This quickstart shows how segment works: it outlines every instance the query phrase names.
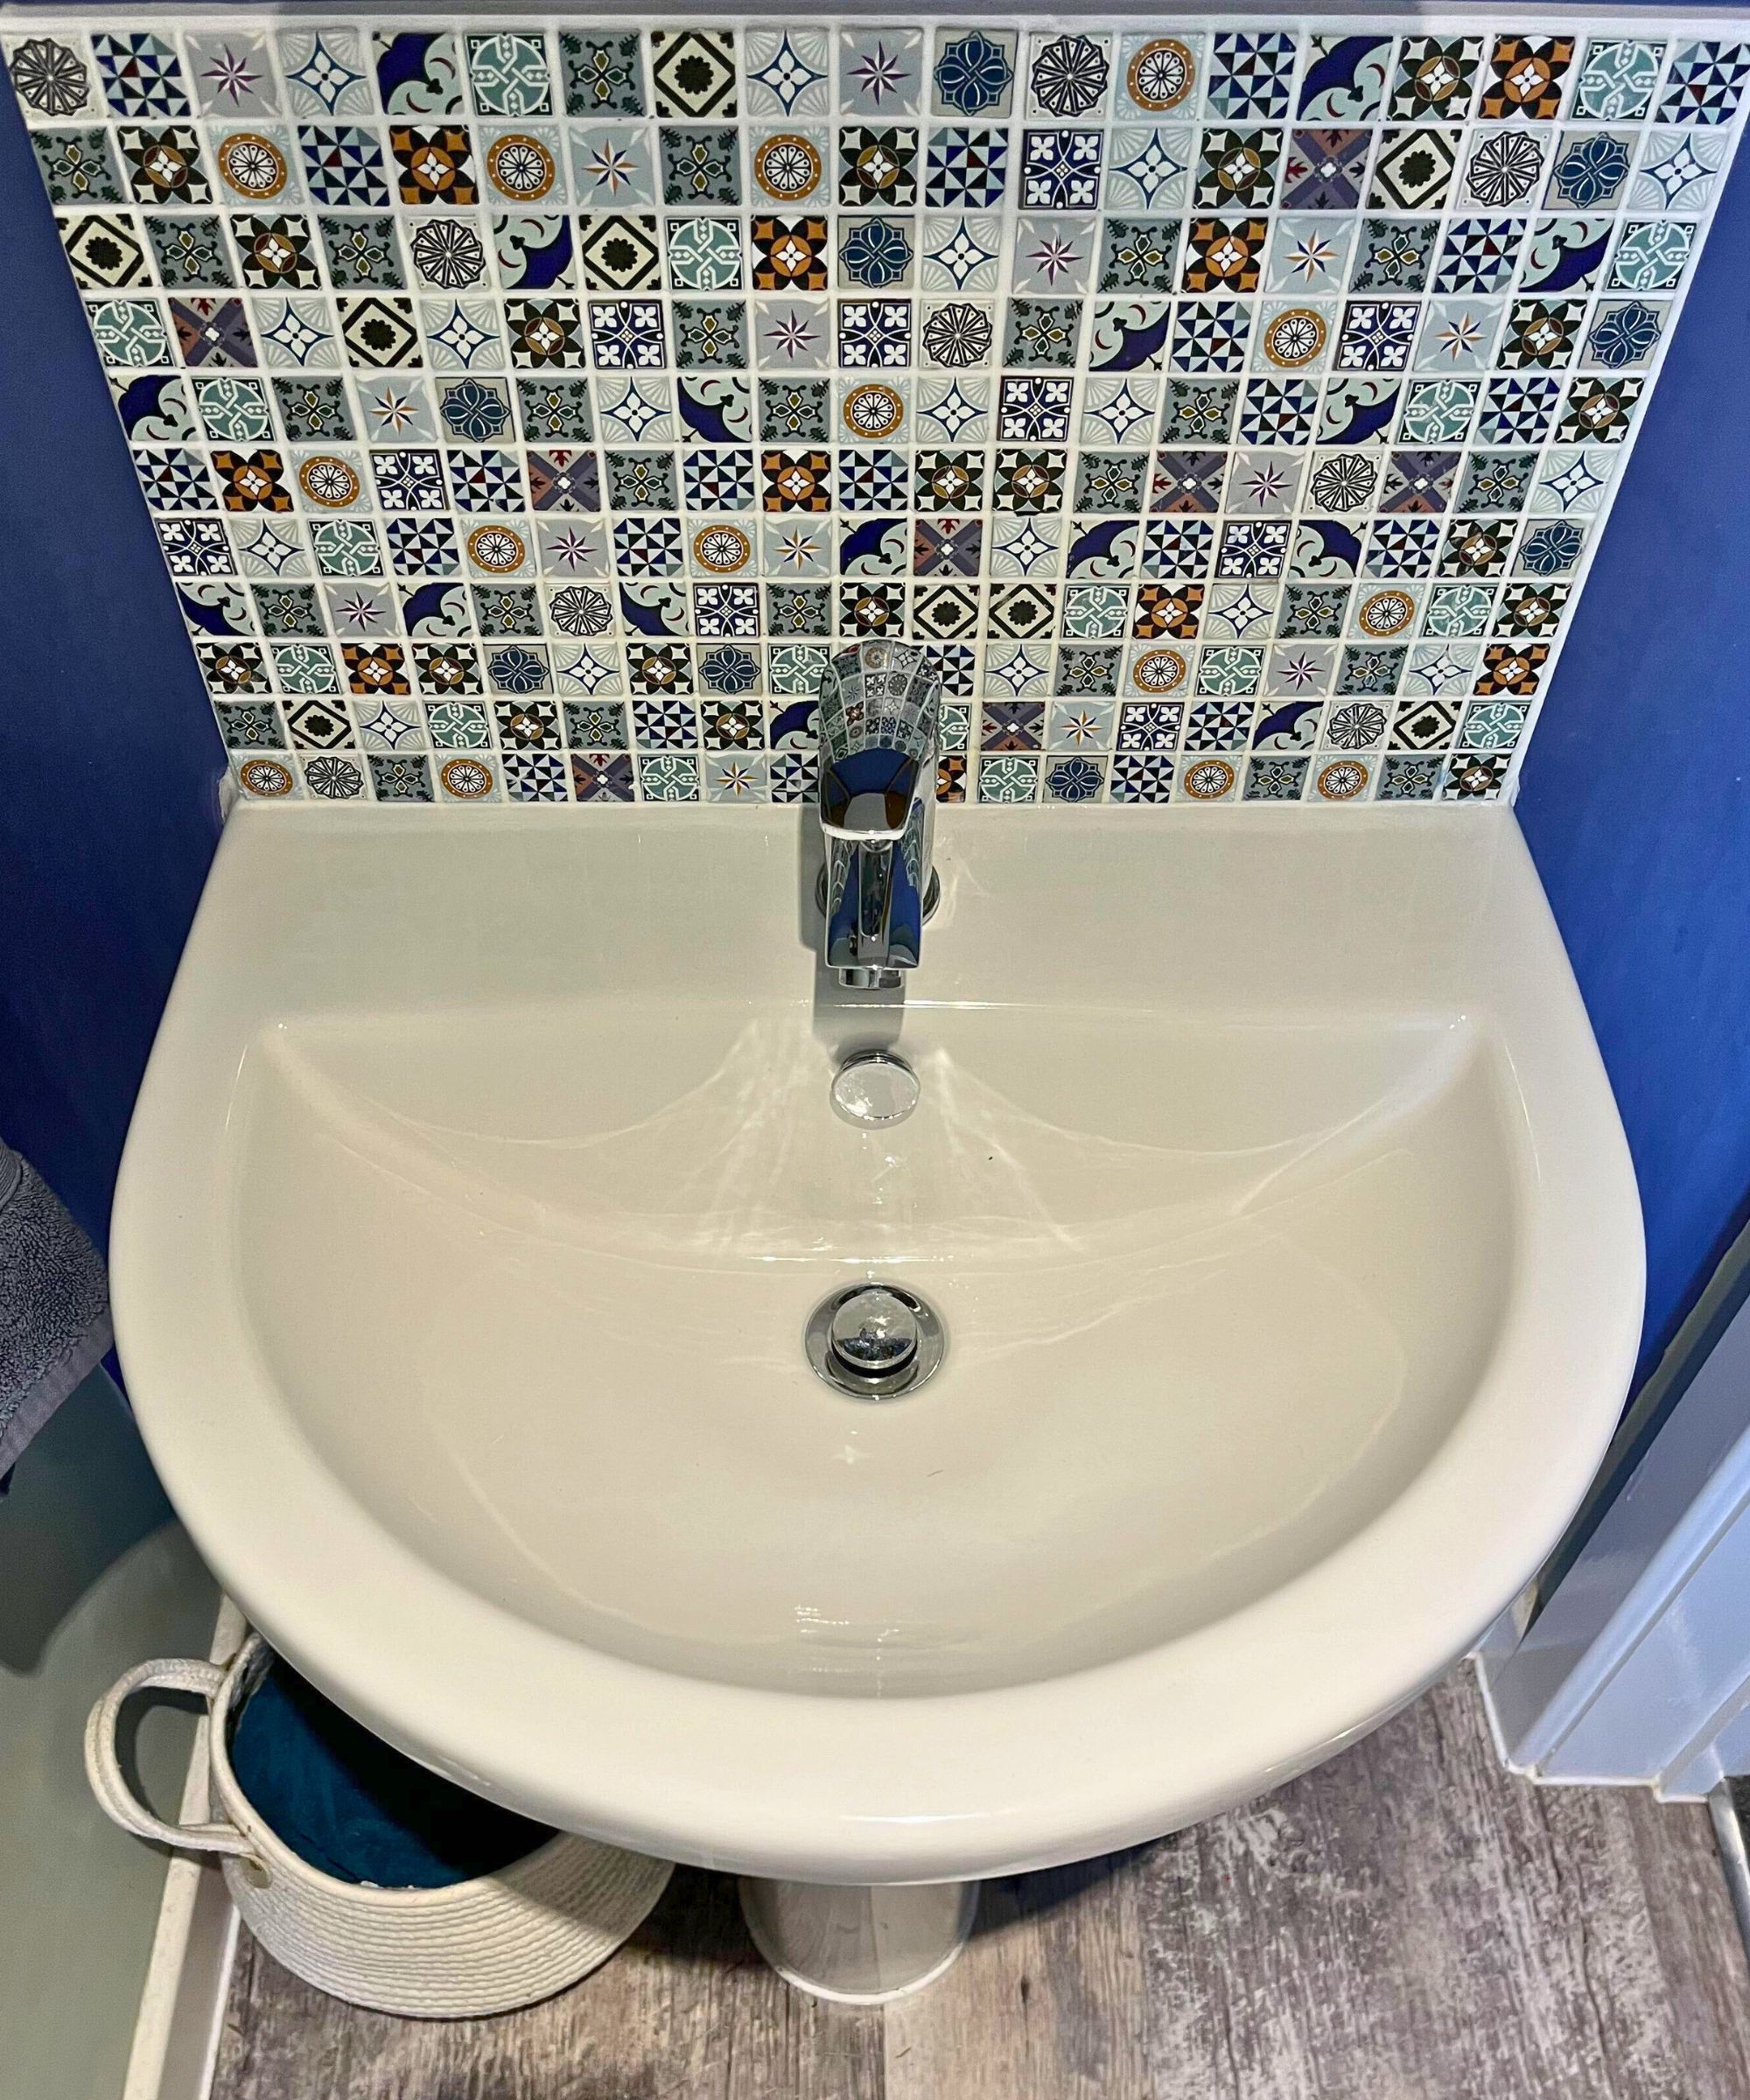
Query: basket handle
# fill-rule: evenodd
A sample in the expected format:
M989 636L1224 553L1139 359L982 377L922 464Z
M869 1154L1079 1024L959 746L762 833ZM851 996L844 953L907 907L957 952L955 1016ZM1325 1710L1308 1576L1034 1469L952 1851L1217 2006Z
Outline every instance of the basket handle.
M86 1726L84 1749L87 1774L96 1799L112 1821L134 1835L185 1851L252 1857L253 1848L245 1834L228 1821L174 1825L154 1816L136 1796L122 1769L116 1748L116 1729L122 1706L134 1693L150 1687L195 1693L211 1704L223 1685L226 1671L213 1662L195 1659L169 1658L146 1661L125 1672L93 1707Z

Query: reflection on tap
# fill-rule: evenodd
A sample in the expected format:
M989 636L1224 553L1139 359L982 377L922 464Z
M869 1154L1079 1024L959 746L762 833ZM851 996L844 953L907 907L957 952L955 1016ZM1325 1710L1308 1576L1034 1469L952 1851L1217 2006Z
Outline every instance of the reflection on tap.
M825 961L847 989L895 989L901 972L920 961L923 921L931 906L933 834L942 681L920 647L878 640L864 642L830 659L819 693L820 820L827 844Z

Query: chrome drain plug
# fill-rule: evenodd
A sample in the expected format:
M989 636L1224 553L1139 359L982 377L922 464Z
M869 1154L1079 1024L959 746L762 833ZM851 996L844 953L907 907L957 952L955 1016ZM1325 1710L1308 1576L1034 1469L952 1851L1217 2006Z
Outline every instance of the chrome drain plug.
M810 1363L819 1377L839 1391L858 1398L886 1399L916 1389L934 1374L942 1361L947 1342L941 1319L925 1300L898 1285L869 1280L834 1292L816 1307L806 1326L805 1346Z
M906 1120L917 1105L920 1090L919 1080L909 1062L896 1054L875 1048L848 1056L836 1072L830 1088L833 1111L846 1122L866 1128L886 1128Z

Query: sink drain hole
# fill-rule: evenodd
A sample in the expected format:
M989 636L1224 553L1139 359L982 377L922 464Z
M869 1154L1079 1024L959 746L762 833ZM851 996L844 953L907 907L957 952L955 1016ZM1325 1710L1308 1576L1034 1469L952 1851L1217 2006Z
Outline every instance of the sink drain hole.
M871 1280L834 1292L814 1309L807 1326L804 1347L816 1374L838 1391L859 1398L886 1399L916 1389L940 1368L947 1341L941 1319L925 1299L898 1285Z

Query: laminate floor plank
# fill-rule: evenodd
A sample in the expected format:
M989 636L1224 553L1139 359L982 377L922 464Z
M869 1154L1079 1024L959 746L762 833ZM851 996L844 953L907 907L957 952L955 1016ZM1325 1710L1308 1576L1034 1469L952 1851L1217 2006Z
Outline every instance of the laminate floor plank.
M1639 1790L1536 1788L1499 1769L1468 1672L1456 1675L1342 1757L1260 1802L1168 1839L1153 1850L1138 1892L1149 1968L1151 2100L1734 2100L1750 2094L1750 1986L1704 1810L1660 1806Z
M350 2008L299 1982L243 1936L215 2073L213 2100L882 2100L881 2014L828 2006L791 1990L759 1958L744 1932L732 1880L680 1868L646 1925L602 1968L570 1991L516 2013L479 2020L416 2021Z
M956 1965L935 1984L886 2008L886 2100L1151 2100L1144 2041L1146 1981L1134 1892L1143 1855L1129 1853L1046 1873L997 1880L984 1885L974 1936Z
M593 1978L546 2004L495 2020L429 2024L356 2012L300 1984L244 1937L229 1998L212 2100L1750 2100L1750 1979L1704 1808L1661 1807L1642 1790L1535 1788L1499 1768L1469 1670L1465 1668L1343 1755L1261 1801L1135 1852L985 1886L973 1942L942 1982L881 2012L828 2006L788 1989L747 1942L730 1879L682 1869L640 1933Z

